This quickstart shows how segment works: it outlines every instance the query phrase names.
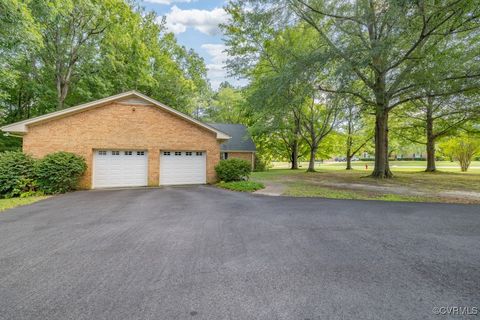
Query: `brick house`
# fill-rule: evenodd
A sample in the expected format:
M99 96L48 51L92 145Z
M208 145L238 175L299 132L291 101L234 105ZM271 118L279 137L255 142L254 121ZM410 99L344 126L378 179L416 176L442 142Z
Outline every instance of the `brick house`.
M221 159L221 146L232 138L229 134L182 113L155 100L135 91L130 91L124 93L4 126L1 130L11 135L23 137L23 152L39 158L53 152L64 151L75 153L84 157L88 167L87 171L81 181L81 188L90 188L167 185L212 183L216 181L215 166Z

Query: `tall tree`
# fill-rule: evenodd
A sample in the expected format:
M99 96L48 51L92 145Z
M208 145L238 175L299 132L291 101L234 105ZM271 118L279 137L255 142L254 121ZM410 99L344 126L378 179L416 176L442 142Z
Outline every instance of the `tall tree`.
M41 57L44 64L53 68L57 94L57 110L63 109L72 82L76 75L78 65L86 62L96 50L100 37L107 27L108 21L110 1L97 2L90 0L49 0L36 2L32 6L32 11L35 19L40 25L44 45L41 51Z
M362 0L344 2L340 4L334 0L254 0L246 1L236 0L229 3L242 18L232 15L233 20L250 19L251 30L265 26L264 20L268 19L271 24L266 27L272 29L284 28L296 22L292 16L307 23L319 36L318 48L323 50L327 48L332 59L340 62L335 78L329 72L317 87L326 92L354 95L372 108L376 118L375 129L375 167L371 176L379 178L387 178L392 176L388 161L388 122L390 111L406 102L425 96L418 89L433 80L422 78L422 73L430 74L432 69L442 68L442 76L434 80L438 83L457 82L457 93L479 85L471 82L480 76L479 65L475 62L479 51L478 36L480 9L472 0L437 0L413 2L406 1ZM445 64L437 62L437 58L431 53L436 51L439 46L454 47L462 46L462 54L457 56L456 68L444 68ZM349 90L339 85L339 79L359 82L364 85L357 90ZM447 93L440 89L427 95L443 95ZM465 42L459 39L467 39L471 45L465 47ZM312 60L319 56L313 53ZM255 11L255 15L245 13ZM438 60L444 62L441 55Z
M6 122L16 121L50 112L60 107L78 104L129 90L136 89L181 111L192 114L199 108L206 106L210 95L210 86L207 79L205 63L196 53L179 45L173 34L168 32L164 24L155 13L145 11L134 2L119 0L95 1L91 0L73 1L33 1L23 0L19 1L0 2L0 25L16 30L10 34L0 31L0 105ZM4 8L8 9L4 15Z
M23 92L19 92L15 90L17 83L24 82L29 78L26 65L32 65L31 57L41 44L41 39L37 24L35 22L28 7L29 1L10 0L12 1L0 1L0 114L7 116L1 120L9 121L11 112L17 112L9 103L3 102L15 100L15 96L23 95ZM20 103L20 114L24 113L28 114L29 104L24 103ZM15 115L13 121L19 116ZM32 82L27 85L33 85Z
M341 121L340 132L344 134L345 138L345 146L346 170L351 170L352 168L351 162L353 157L368 144L369 144L373 138L373 130L369 130L370 128L367 118L362 112L362 108L351 99L345 99L345 106L343 109L343 115Z
M223 83L213 96L210 106L206 109L205 118L208 121L230 123L235 123L249 125L251 124L250 109L246 104L246 100L243 92L239 89L237 89L227 83Z
M334 99L325 99L325 101L319 101L313 96L305 107L305 111L302 113L301 120L301 134L310 148L309 166L308 167L307 172L315 172L315 160L319 147L322 142L332 131L337 124L338 118L340 111L340 104Z
M456 137L450 138L442 143L443 153L448 156L452 159L458 161L460 165L462 172L467 172L472 160L475 156L480 154L480 136L476 135L470 135L463 133Z
M270 150L275 151L276 155L271 156L277 160L288 160L290 164L290 169L295 170L299 168L299 159L308 154L305 142L301 135L301 118L300 109L293 109L284 114L276 113L263 113L260 117L258 113L252 113L254 120L252 126L252 130L255 136L263 136L268 137L269 146Z
M294 57L304 55L306 51L310 52L313 33L309 32L303 26L287 28L283 30L275 30L269 27L271 23L270 18L259 16L253 11L244 11L240 4L232 3L226 9L233 16L232 24L224 26L228 38L227 42L231 58L228 62L228 68L233 75L249 78L250 82L249 89L249 104L256 112L265 115L263 119L256 124L271 131L280 130L283 144L290 149L289 154L292 169L298 169L299 149L303 139L300 134L302 106L311 95L311 77L304 73L304 69L300 68L294 62ZM259 28L246 17L250 17L263 26ZM286 125L280 124L279 121L283 121ZM286 132L287 127L290 132Z
M433 96L413 100L398 110L397 114L401 124L398 129L406 140L416 143L426 145L427 163L426 172L432 172L436 171L435 157L436 143L439 139L453 135L465 124L469 121L480 119L480 100L477 94L461 94L435 97Z

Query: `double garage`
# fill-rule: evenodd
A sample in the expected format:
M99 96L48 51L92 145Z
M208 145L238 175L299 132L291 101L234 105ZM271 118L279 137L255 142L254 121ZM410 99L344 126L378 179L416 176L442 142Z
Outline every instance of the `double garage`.
M23 151L39 159L48 154L61 151L71 152L83 157L87 165L87 170L81 179L79 187L84 189L103 188L214 183L216 179L215 167L220 160L220 146L231 138L229 134L180 112L136 91L132 91L120 94L4 126L0 130L23 138Z
M148 186L148 151L144 150L95 150L93 162L93 188L125 187L142 186ZM205 184L207 182L206 173L206 152L202 151L179 151L169 150L167 151L160 151L159 185Z

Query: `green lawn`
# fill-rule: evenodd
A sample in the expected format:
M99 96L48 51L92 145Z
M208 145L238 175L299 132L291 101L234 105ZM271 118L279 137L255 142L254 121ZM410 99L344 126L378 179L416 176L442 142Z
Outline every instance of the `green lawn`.
M458 203L480 203L480 174L475 172L465 173L456 172L453 167L450 171L441 171L433 173L427 173L420 169L409 167L410 163L406 163L402 168L392 167L394 174L394 179L377 180L368 176L372 170L354 170L348 171L338 165L320 165L318 171L314 173L308 173L304 170L274 169L264 172L253 172L251 180L264 183L267 187L271 185L282 185L284 189L283 195L348 199L382 200L393 201L447 202Z
M38 196L34 197L20 198L0 199L0 212L8 209L33 203L38 201L41 200L48 198L48 196Z
M252 181L234 181L230 182L221 182L217 184L218 187L231 190L245 192L251 192L265 188L263 187L265 186L261 183Z
M390 161L390 166L393 171L410 171L414 172L421 171L426 167L426 161ZM437 161L436 163L438 171L451 172L461 172L459 164L457 162L443 161ZM316 169L323 170L338 170L345 169L347 163L343 162L323 162L325 163L316 162ZM374 163L371 161L353 161L352 163L353 169L357 170L366 171L365 165L368 164L368 170L373 169ZM480 174L480 161L473 161L468 172L466 173L475 173ZM289 168L289 163L285 162L273 162L273 169L285 169ZM301 168L306 169L308 166L308 162L300 162Z

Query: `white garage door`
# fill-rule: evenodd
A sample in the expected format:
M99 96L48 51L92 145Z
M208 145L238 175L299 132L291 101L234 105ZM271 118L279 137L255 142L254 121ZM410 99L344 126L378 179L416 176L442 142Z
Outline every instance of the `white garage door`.
M160 156L160 185L201 184L206 184L206 152L190 151L161 151Z
M119 187L142 186L147 186L148 158L147 151L143 151L131 150L127 151L123 150L94 150L94 157L93 188Z

